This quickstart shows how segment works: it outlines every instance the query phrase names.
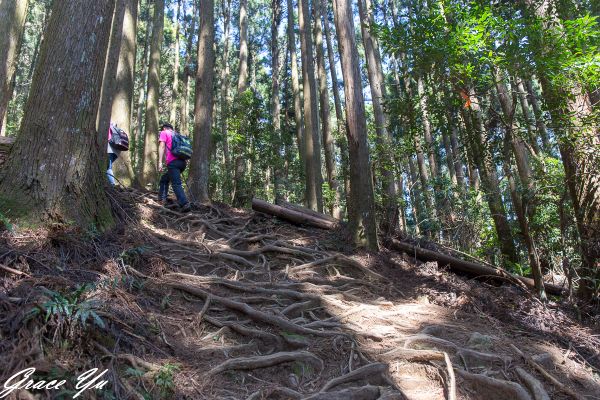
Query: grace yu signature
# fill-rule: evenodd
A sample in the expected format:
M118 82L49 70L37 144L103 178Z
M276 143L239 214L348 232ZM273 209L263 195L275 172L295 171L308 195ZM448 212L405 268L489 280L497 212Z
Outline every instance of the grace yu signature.
M65 380L56 380L46 381L42 380L36 381L30 378L35 372L36 368L27 368L13 375L4 383L2 392L0 390L0 399L4 398L14 391L22 389L31 390L59 390L66 384ZM98 374L98 368L93 368L83 373L77 377L77 383L74 389L79 390L73 397L73 399L77 398L85 391L89 389L102 389L108 384L108 380L100 380L108 371L107 369Z

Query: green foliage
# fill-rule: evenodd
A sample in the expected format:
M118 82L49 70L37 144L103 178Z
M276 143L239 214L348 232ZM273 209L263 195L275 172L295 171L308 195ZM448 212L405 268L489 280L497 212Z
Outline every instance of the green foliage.
M98 302L92 299L85 299L86 294L95 287L88 284L78 286L73 292L65 293L61 293L47 289L43 290L50 299L44 303L38 308L33 309L30 316L34 316L42 312L44 313L46 322L53 318L59 327L63 325L70 330L74 329L78 324L85 328L87 327L88 320L92 320L92 324L104 330L105 326L103 321L97 313L98 307Z
M162 398L169 398L175 386L174 379L174 375L179 371L180 367L175 364L167 363L158 371L154 378L154 382L158 388Z

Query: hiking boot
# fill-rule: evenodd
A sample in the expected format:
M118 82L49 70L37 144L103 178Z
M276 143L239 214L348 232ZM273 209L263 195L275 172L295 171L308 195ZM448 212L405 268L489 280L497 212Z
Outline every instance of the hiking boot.
M166 199L159 199L158 202L161 206L166 206L168 204L168 200Z
M190 203L186 203L185 205L181 206L181 210L179 211L186 213L191 211L191 207Z

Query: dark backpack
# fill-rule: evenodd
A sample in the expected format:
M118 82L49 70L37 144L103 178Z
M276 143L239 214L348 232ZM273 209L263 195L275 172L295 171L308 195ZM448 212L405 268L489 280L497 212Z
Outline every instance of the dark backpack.
M111 138L109 141L109 143L113 149L123 151L129 151L129 139L127 133L115 125L111 124Z
M184 160L189 160L193 154L192 145L190 138L181 134L177 132L173 132L172 138L172 142L171 151L172 155L179 159Z

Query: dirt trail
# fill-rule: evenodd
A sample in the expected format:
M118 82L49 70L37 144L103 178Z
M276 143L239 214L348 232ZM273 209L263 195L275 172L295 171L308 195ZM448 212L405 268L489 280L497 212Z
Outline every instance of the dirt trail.
M96 367L109 369L110 387L94 393L97 399L137 399L149 398L204 399L535 399L600 398L599 332L579 325L563 305L542 306L513 287L497 287L448 274L433 264L419 264L408 255L385 251L376 254L352 253L342 231L331 232L301 229L265 216L219 207L202 207L187 216L157 204L148 194L132 191L112 193L113 202L123 224L112 236L80 238L61 232L48 232L45 237L4 233L0 245L0 264L22 273L0 271L1 361L7 367L0 377L34 364L43 376L59 376ZM88 320L85 326L60 313L30 312L54 299L51 293L71 293L75 285L90 284L73 306L95 311L102 324ZM32 391L39 398L53 398L57 393ZM532 360L551 376L545 376L533 367ZM528 363L518 354L519 350L532 359Z

